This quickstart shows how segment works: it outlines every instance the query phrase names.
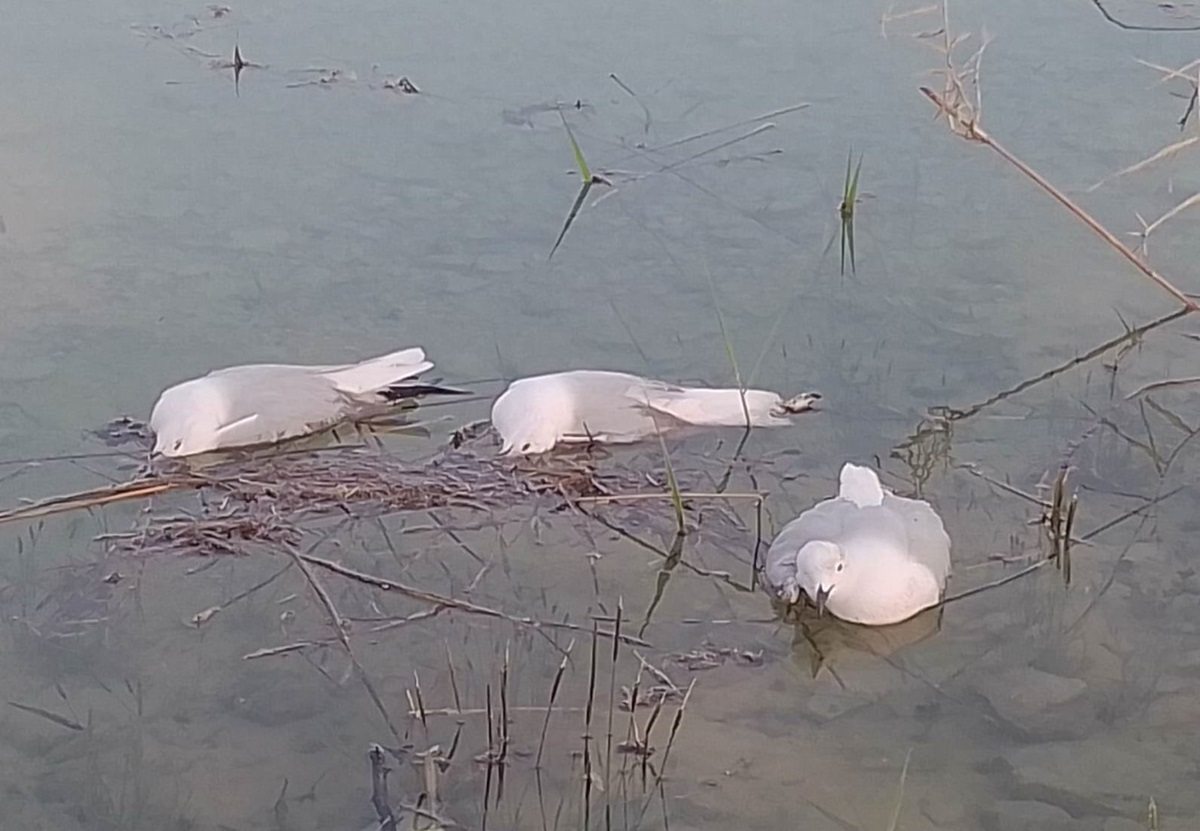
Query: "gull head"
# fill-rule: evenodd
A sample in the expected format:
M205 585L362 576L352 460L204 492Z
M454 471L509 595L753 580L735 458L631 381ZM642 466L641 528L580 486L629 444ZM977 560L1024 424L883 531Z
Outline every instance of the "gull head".
M170 457L181 457L194 455L216 449L216 443L213 439L216 434L217 423L205 424L203 417L199 419L171 420L158 426L155 431L155 443L152 454Z
M223 426L223 410L222 403L211 388L200 379L181 384L164 391L151 413L150 426L156 435L153 455L172 457L189 456L213 450L219 446L219 432Z
M822 540L814 540L805 544L796 555L796 566L795 587L802 590L816 606L819 615L824 613L827 600L844 578L846 563L845 553L841 546L833 542Z
M494 403L491 415L492 423L502 440L501 453L509 455L533 455L550 451L571 432L575 421L576 403L572 388L562 380L549 375L516 380Z

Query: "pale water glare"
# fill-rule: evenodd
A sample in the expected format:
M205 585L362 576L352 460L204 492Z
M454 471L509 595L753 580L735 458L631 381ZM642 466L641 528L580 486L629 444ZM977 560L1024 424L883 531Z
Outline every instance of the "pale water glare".
M374 452L417 463L438 452L455 428L484 417L506 378L570 368L603 368L710 386L746 382L787 395L820 389L824 408L779 431L755 431L739 457L737 430L692 436L668 448L686 490L768 493L760 512L752 498L691 502L681 548L669 500L563 507L571 472L593 463L615 490L666 490L657 441L532 474L445 465L429 475L456 495L452 508L319 515L257 535L228 491L167 495L0 525L0 698L1 805L6 829L361 829L378 827L367 750L386 747L391 803L415 804L434 768L438 785L423 809L469 828L609 827L871 829L906 829L1141 829L1153 802L1164 830L1200 822L1195 729L1200 712L1200 584L1194 560L1199 395L1186 385L1128 397L1150 382L1195 376L1197 324L1185 317L1090 356L1092 348L1175 309L1174 302L993 151L952 135L918 87L942 88L941 17L916 2L415 3L59 2L7 7L0 57L0 509L135 476L143 456L58 457L110 452L93 432L121 414L144 420L162 388L221 366L251 362L339 363L421 344L447 382L478 390L481 399L421 410L427 435L390 436ZM1088 192L1088 187L1196 132L1189 81L1162 75L1197 58L1200 33L1122 30L1085 3L954 2L949 15L964 60L982 44L983 126L1125 240L1200 190L1194 145ZM757 544L834 489L844 460L881 466L884 484L935 503L953 541L952 595L1011 575L1041 551L1038 504L1064 463L1079 499L1069 586L1055 564L887 630L782 620L750 573ZM1195 209L1184 209L1149 235L1148 262L1186 291L1200 290ZM580 627L536 627L377 589L317 567L306 577L290 550L512 616ZM853 272L839 270L838 213L848 158L862 159ZM1147 25L1196 26L1191 5L1111 0L1113 16ZM594 187L553 258L548 256L581 184L563 119L602 184ZM611 640L591 641L593 619L608 630L619 612L627 636L610 675ZM190 554L156 536L167 521L196 539ZM365 473L345 482L344 500L370 488ZM547 729L546 708L560 664L566 669ZM519 501L494 495L540 476ZM469 445L486 460L495 449L487 436ZM329 618L341 616L352 659ZM662 700L647 748L640 738Z

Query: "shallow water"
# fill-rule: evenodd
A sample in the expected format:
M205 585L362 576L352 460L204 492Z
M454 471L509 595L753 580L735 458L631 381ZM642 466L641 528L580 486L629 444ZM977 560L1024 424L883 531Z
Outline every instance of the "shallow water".
M289 563L279 547L246 544L244 557L107 551L146 516L134 502L0 526L4 698L33 708L0 711L1 811L16 828L368 828L372 822L368 746L412 746L391 778L392 796L411 803L421 788L412 755L436 744L455 758L440 778L438 811L469 827L579 826L592 615L613 616L652 645L637 650L682 690L695 683L669 752L677 701L667 701L651 736L654 765L667 764L661 792L606 768L610 684L631 685L640 661L622 646L615 676L600 640L592 749L592 827L728 827L887 828L901 789L900 829L1140 828L1153 798L1166 828L1195 825L1200 597L1193 561L1196 392L1186 387L1126 401L1143 383L1194 374L1194 322L1178 320L1010 395L998 395L1174 308L1172 301L995 154L952 136L917 89L939 65L933 16L881 22L904 8L883 3L605 4L603 14L549 3L251 7L68 3L22 8L0 32L0 108L0 282L0 459L108 452L89 432L121 413L144 418L162 387L218 366L251 361L335 362L421 343L447 379L495 395L504 376L595 365L705 383L733 383L721 317L743 373L783 393L819 388L827 406L784 431L755 433L732 470L729 491L765 490L764 536L831 491L842 460L881 461L887 483L935 502L954 541L953 594L1015 572L993 556L1039 551L1038 507L988 479L1028 492L1066 460L1080 493L1079 534L1069 587L1053 565L886 632L779 621L764 593L748 589L757 515L752 500L693 504L681 561L662 577L674 522L667 502L596 508L613 527L557 509L552 495L484 512L465 507L311 523L300 547L354 568L519 616L572 622L583 630L542 630L453 610L374 634L369 628L431 607L320 573L351 632L352 649L396 730L390 730L297 567L235 601ZM1161 215L1198 190L1191 150L1089 193L1086 187L1196 131L1176 125L1187 104L1136 58L1174 68L1194 59L1194 35L1118 30L1085 2L1030 10L956 2L952 28L991 36L983 64L984 124L1001 143L1063 187L1119 235ZM0 466L2 505L127 479L138 460L111 457ZM730 466L738 436L717 433L672 444L672 458L688 486L708 491ZM1199 253L1187 210L1151 235L1151 264L1189 290ZM552 259L547 258L579 185L557 101L592 168L618 184L615 193L588 202ZM848 152L863 156L854 274L838 274L837 210ZM486 400L428 409L430 438L388 437L389 452L427 459L456 426L486 416ZM503 787L475 757L489 749L485 700L503 687L513 724ZM619 450L598 465L662 478L661 450L655 446ZM534 759L555 671L574 643L536 777ZM1144 22L1172 22L1155 4L1110 3L1113 12ZM200 510L187 494L154 501L158 516ZM321 640L297 653L243 660L256 650ZM236 84L225 62L236 45L249 62ZM646 151L742 121L744 126L665 149ZM422 91L410 96L384 86L403 75ZM624 739L629 714L614 710L614 742ZM948 421L925 417L940 406L963 414ZM807 109L753 121L804 101Z

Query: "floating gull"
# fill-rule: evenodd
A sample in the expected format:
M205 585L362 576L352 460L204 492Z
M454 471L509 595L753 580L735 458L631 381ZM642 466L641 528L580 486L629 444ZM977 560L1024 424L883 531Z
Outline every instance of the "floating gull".
M950 542L939 516L926 501L898 497L883 487L872 469L847 463L841 470L839 496L821 502L785 526L773 542L767 554L766 578L784 600L795 603L802 591L819 607L846 621L869 625L896 624L940 603L950 571Z
M354 364L326 366L277 365L273 364L245 365L216 370L203 377L184 382L164 390L154 408L149 422L157 437L153 453L176 457L246 446L272 443L317 432L344 420L366 418L386 411L391 402L430 393L456 393L460 391L414 380L433 366L421 348L410 348Z
M688 426L748 426L761 427L790 425L789 415L812 409L820 394L804 393L786 401L776 393L758 390L687 388L616 371L578 370L518 379L497 399L492 408L492 422L503 440L503 454L536 454L551 450L556 444L588 442L627 443Z

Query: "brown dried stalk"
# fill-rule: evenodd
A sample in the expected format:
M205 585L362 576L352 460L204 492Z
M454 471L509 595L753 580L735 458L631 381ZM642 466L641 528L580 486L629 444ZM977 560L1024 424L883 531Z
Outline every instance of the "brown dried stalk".
M983 50L982 46L964 66L955 66L952 54L960 38L951 39L947 8L943 1L943 50L946 66L941 72L945 80L943 91L939 93L927 87L921 87L920 91L937 106L939 114L945 115L951 131L960 137L989 147L1053 198L1135 267L1138 271L1176 299L1190 312L1199 309L1200 305L1145 263L1116 237L1081 207L1039 173L998 142L980 125L981 103L979 80L979 64Z
M303 562L385 591L394 591L416 600L489 617L505 620L518 625L539 629L553 628L584 632L590 631L588 627L559 621L546 621L528 617L520 617L474 603L427 591L396 581L358 571L329 560L297 552L293 554ZM608 638L618 638L623 642L639 646L651 646L641 638L625 634L600 630L599 635Z

